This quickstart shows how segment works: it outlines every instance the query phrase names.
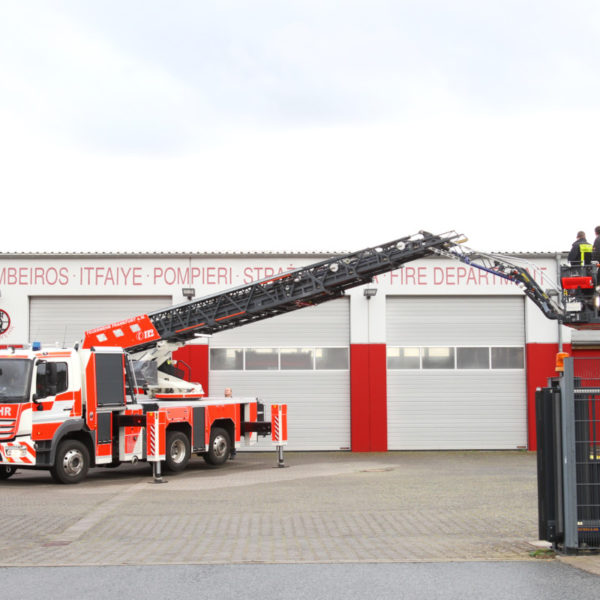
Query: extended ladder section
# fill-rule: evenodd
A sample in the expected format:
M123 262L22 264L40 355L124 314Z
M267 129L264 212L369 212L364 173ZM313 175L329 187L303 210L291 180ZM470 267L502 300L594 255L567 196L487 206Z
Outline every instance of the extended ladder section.
M561 285L549 290L544 290L531 274L534 270L513 257L477 252L458 245L466 240L455 232L436 235L423 231L418 234L398 239L379 246L340 256L334 257L269 278L86 332L82 347L103 346L117 346L134 353L154 348L161 342L183 343L200 335L208 335L341 297L347 289L370 283L375 276L397 269L406 263L431 255L437 255L458 260L469 266L513 282L540 308L545 316L577 329L600 329L599 296L596 286L598 279L598 265L562 266Z
M102 345L122 347L133 353L151 348L162 340L170 342L183 342L199 335L209 335L226 329L230 329L340 297L347 289L369 283L378 275L397 269L406 263L432 254L435 250L448 251L465 239L454 231L436 236L425 231L378 246L332 258L253 283L191 301L108 326L86 332L84 347Z
M561 286L552 283L548 275L540 272L539 276L550 283L548 289L542 288L531 273L535 271L535 266L527 264L523 261L502 255L477 252L465 247L454 247L449 250L443 249L434 249L435 254L458 260L472 267L479 269L515 283L531 301L535 303L547 318L557 320L567 326L577 329L600 329L599 301L600 297L595 283L598 279L598 264L580 265L561 265Z

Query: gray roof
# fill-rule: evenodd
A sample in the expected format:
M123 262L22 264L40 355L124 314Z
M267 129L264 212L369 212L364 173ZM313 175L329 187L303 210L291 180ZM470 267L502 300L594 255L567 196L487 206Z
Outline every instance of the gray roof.
M116 251L104 252L0 252L0 258L10 259L15 258L117 258L243 258L247 257L256 258L284 258L291 257L324 258L332 256L340 256L357 251L336 251L316 250L314 251L259 251L237 252L210 252L206 251L190 252L170 252L166 251L146 252L120 252ZM564 257L569 251L508 251L504 250L491 252L493 254L498 254L523 258L554 258L558 254Z

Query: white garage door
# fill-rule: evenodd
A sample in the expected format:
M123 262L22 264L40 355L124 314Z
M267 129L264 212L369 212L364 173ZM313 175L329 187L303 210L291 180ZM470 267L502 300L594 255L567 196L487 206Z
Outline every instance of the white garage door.
M388 403L388 448L393 449L504 449L525 447L527 442L524 316L523 297L389 297L387 301Z
M82 339L85 331L170 306L173 299L169 296L117 296L113 297L97 296L42 296L30 298L29 340L41 342L46 345L63 344L70 345Z
M307 308L260 322L214 335L210 340L210 396L221 395L226 387L232 387L234 396L258 397L268 405L283 403L288 405L289 450L309 450L350 449L350 409L349 346L349 301L344 297L312 308ZM270 440L264 439L258 444L259 449L272 448Z

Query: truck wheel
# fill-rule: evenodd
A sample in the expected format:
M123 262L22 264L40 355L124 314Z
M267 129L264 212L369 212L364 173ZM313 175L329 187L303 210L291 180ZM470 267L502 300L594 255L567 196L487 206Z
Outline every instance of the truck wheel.
M209 464L217 466L226 462L231 452L231 443L229 435L224 429L215 426L211 431L209 447L208 452L204 455L205 461Z
M165 465L168 470L172 472L179 472L185 469L190 459L191 453L190 442L188 438L184 433L177 431L167 431L166 438L166 448Z
M0 480L4 480L9 478L10 477L15 473L17 469L16 467L11 465L12 466L0 466Z
M85 445L81 441L68 439L61 442L58 447L54 466L50 470L52 477L57 483L70 484L78 483L84 479L87 473L89 466L89 453Z

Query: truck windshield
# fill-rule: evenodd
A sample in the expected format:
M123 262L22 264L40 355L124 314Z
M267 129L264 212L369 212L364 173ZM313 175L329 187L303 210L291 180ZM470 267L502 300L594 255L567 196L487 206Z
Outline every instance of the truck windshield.
M29 401L30 386L31 382L32 361L27 359L0 359L0 403L12 403Z

